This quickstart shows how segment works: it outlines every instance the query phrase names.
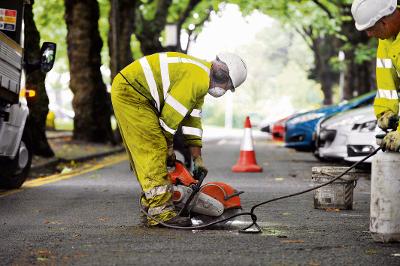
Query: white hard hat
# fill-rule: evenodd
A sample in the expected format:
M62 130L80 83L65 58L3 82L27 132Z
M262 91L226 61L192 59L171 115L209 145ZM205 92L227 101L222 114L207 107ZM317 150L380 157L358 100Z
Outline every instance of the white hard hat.
M229 71L229 75L232 81L234 88L236 88L242 84L245 80L247 76L247 67L244 61L238 56L232 53L219 53L217 56L218 59L223 62L228 66Z
M374 26L377 21L386 16L392 14L396 10L397 4L397 0L354 0L352 4L351 10L355 23L357 30L362 31Z

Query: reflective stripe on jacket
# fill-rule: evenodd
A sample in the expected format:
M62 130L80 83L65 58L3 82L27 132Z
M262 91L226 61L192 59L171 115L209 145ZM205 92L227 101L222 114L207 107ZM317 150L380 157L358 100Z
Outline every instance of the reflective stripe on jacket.
M209 87L209 76L211 63L185 54L174 52L168 52L166 53L158 53L141 58L124 68L121 72L133 86L151 100L159 115L159 119L160 125L163 129L168 140L171 141L179 125L181 124L186 144L194 146L201 146L202 131L201 118L201 109L204 102L204 98L208 91Z
M397 91L399 89L400 59L400 35L395 39L379 40L379 43L377 53L376 69L377 89L377 94L374 103L374 107L375 115L379 118L384 112L389 110L396 114L399 112L399 103Z

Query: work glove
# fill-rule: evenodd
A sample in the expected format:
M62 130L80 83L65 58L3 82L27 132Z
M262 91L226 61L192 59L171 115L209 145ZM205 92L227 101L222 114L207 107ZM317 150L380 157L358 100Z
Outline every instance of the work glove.
M171 145L168 145L167 158L167 167L173 167L175 166L176 156L174 151L173 144L169 144Z
M199 157L194 158L193 162L194 166L193 173L195 179L202 175L206 176L208 172L208 170L205 166L203 160L201 156L197 156Z
M400 150L400 131L392 131L388 133L387 133L383 140L381 144L382 149L385 151L394 151L396 152Z
M398 116L394 113L391 111L386 111L377 121L379 127L383 130L392 129L396 129L397 127L398 120Z

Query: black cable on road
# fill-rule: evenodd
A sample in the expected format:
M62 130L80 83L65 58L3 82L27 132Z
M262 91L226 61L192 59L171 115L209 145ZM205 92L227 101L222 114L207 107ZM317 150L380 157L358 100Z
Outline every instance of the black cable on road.
M265 201L255 205L252 207L250 213L254 215L254 212L256 208L269 203L280 200L296 196L307 193L320 188L328 185L332 183L342 177L357 166L376 154L377 152L381 150L381 146L372 152L368 155L359 161L350 166L350 167L336 177L327 182L309 189L294 193L282 196ZM258 228L260 227L253 222L251 225L240 230L240 232L245 233L247 232L245 231L254 225Z
M178 229L185 230L195 230L204 229L213 225L225 222L237 217L242 216L248 216L252 219L252 223L248 226L239 230L240 233L249 233L253 234L262 232L261 227L257 223L257 216L254 212L256 208L269 203L277 201L307 193L320 188L328 185L334 182L346 174L357 166L376 154L376 153L383 148L379 147L362 159L352 165L342 173L335 177L329 181L320 185L298 192L278 197L265 201L264 201L252 206L250 212L245 212L233 215L229 217L219 220L214 221L206 224L195 226L186 227L176 226L170 225L160 221L151 215L146 211L141 203L141 197L139 200L139 205L142 211L147 217L168 228ZM254 226L256 230L248 230Z

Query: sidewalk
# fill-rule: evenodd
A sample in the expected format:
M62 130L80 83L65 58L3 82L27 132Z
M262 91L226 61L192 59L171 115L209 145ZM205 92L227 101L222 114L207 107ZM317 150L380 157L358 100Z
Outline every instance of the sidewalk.
M109 144L98 144L72 140L72 131L46 131L46 133L49 143L55 154L55 156L51 158L47 158L36 156L33 157L30 177L40 176L63 170L64 167L69 168L79 163L124 151L124 147L122 144L114 146ZM230 139L235 138L239 139L243 134L243 129L227 129L219 127L206 126L204 129L203 140L204 143L210 142L223 139ZM268 134L261 132L257 129L253 129L253 136L255 139L260 138L264 140L268 138Z
M46 133L49 143L55 154L55 157L47 158L37 156L33 156L31 170L32 171L55 169L56 166L61 163L75 163L82 162L124 151L123 145L116 145L91 143L72 140L72 132L68 131L47 131Z

